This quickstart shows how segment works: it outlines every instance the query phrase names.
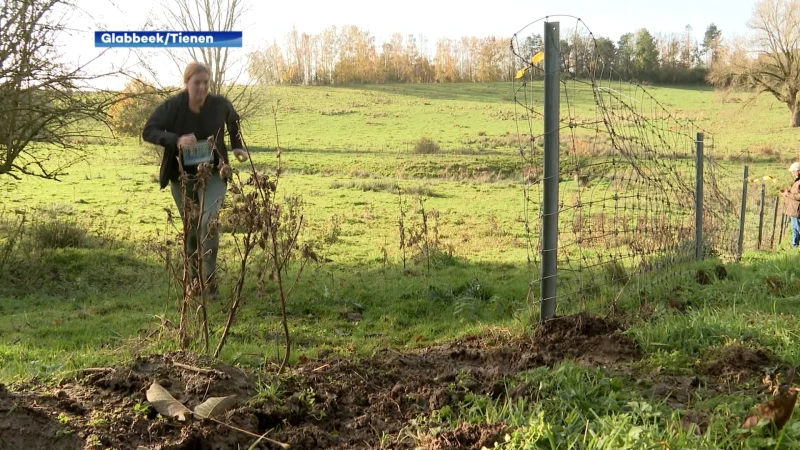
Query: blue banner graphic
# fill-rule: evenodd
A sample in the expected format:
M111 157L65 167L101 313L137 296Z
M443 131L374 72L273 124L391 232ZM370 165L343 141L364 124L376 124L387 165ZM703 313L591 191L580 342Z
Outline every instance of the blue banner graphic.
M159 47L172 48L207 47L217 48L228 47L242 48L242 31L215 32L207 31L95 31L95 48L119 47L132 48L155 48Z

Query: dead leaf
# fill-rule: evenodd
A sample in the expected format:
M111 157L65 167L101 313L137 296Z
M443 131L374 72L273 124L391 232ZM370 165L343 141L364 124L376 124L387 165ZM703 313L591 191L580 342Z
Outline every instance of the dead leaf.
M186 421L187 416L193 412L175 399L168 391L155 381L154 381L146 393L146 398L152 405L157 412L166 417L174 417L181 421Z
M754 427L758 425L760 421L760 420L757 414L753 414L748 416L747 416L745 420L741 426L742 429L749 429Z
M359 313L349 313L348 312L347 317L350 321L359 321L362 319L362 315Z
M798 388L782 385L779 389L780 393L768 401L759 405L756 413L747 417L741 426L742 429L747 429L755 427L764 419L774 424L777 430L781 430L790 419L796 404L798 392ZM793 379L790 376L789 383Z
M229 409L235 406L237 402L236 395L231 395L226 397L212 397L196 407L194 411L194 416L199 419L207 419L216 417L224 413Z

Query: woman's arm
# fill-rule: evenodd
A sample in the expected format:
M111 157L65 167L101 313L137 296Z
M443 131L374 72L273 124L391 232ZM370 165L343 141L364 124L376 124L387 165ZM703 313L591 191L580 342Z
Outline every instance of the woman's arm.
M143 129L142 137L145 141L155 145L165 146L176 145L179 137L178 134L167 130L171 116L174 112L171 107L171 102L167 100L156 108L148 119Z
M231 149L243 149L243 145L240 131L241 133L239 122L241 118L230 101L227 101L228 112L226 115L226 124L229 132L231 147Z

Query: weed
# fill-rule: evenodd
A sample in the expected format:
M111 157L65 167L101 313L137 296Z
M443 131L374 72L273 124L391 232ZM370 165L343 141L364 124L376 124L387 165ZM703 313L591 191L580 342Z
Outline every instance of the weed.
M339 214L334 214L330 219L327 224L328 228L323 237L323 242L326 244L331 245L338 242L340 238L341 234L341 227L343 219L343 216Z
M140 403L142 402L137 402L133 407L134 412L138 415L146 416L150 414L150 406L146 404Z
M624 266L617 260L613 260L608 262L603 266L608 282L612 284L617 284L619 285L624 284L628 281L629 277L627 272Z
M57 431L55 437L58 438L64 437L72 435L75 432L71 430L66 428L62 428Z
M34 244L36 248L46 250L50 249L73 248L82 248L88 246L88 230L76 219L67 219L59 217L45 221L39 221L32 225L31 230L31 235L34 240Z
M99 449L103 448L103 444L99 436L95 434L92 434L87 438L86 443L86 448L89 449L95 449L95 448Z
M96 411L92 411L91 417L88 424L93 427L97 427L109 424L111 421L106 413L101 412L94 410ZM141 413L141 410L139 411L136 410L137 403L134 408L134 412ZM147 416L147 412L142 415ZM146 411L149 412L149 409Z
M348 109L336 108L334 109L321 110L318 112L322 115L327 116L336 116L352 114L356 112L356 111L352 109Z
M7 264L10 260L16 249L26 230L26 217L23 210L22 216L17 225L5 224L0 228L4 233L8 233L8 237L4 241L0 247L0 274L2 274Z

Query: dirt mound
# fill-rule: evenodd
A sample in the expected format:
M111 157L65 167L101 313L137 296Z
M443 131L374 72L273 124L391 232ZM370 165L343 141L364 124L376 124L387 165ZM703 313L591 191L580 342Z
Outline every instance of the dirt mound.
M158 414L147 405L145 393L152 382L157 381L187 407L193 408L209 397L235 395L242 400L246 400L255 394L253 379L238 369L220 364L211 365L210 360L197 356L180 353L172 353L148 358L138 358L129 365L115 368L96 368L78 373L77 382L63 383L55 388L33 385L23 386L23 391L10 400L20 407L9 411L9 420L0 425L0 430L9 423L27 423L35 426L30 435L16 435L17 447L27 449L33 448L86 449L111 447L125 449L138 447L179 450L189 449L236 448L236 444L245 444L246 438L233 441L227 438L233 433L224 433L219 437L210 437L199 423L182 430L167 421L155 420ZM51 420L46 423L32 419L34 413Z
M484 448L494 448L495 443L503 443L503 433L505 425L501 423L491 424L471 424L461 423L459 427L453 430L447 430L430 439L422 448L426 450L480 450Z
M208 397L223 396L235 394L242 398L247 398L256 393L253 387L253 378L242 370L222 364L215 363L212 359L197 355L176 352L145 358L138 358L130 365L121 369L101 370L87 376L82 380L82 384L123 395L131 395L137 393L144 393L153 381L157 381L164 387L171 391L176 398L191 409Z
M57 415L46 409L27 404L24 400L8 392L4 385L0 384L0 435L0 448L10 450L20 450L54 448L83 448L83 441L78 437L72 434L58 419Z
M292 405L305 404L306 419L294 418L301 421L274 434L274 439L292 443L292 447L301 449L326 448L348 449L365 448L365 442L376 442L380 435L398 435L412 418L449 406L455 408L470 393L488 395L497 398L505 394L503 379L523 370L544 365L542 357L531 352L530 346L523 341L498 336L493 338L467 338L453 343L412 352L401 353L391 350L382 351L367 361L355 362L342 359L310 362L298 368L296 372L284 386L297 393L306 393L306 397L285 399L284 406L273 405L260 405L262 420L277 424L281 418L292 417ZM420 444L408 439L392 442L389 448L414 448ZM316 401L309 405L308 396L312 391ZM332 436L334 430L339 432L338 436Z
M657 382L652 389L652 395L656 401L666 400L667 404L677 409L681 409L681 405L689 404L692 398L693 393L700 385L700 379L695 376L664 376L658 377Z
M711 362L707 367L705 372L709 375L728 378L733 377L750 377L764 374L765 368L773 364L773 359L768 353L761 349L757 349L741 346L731 346L722 350Z
M268 438L291 444L292 449L359 449L377 447L383 437L390 436L389 448L413 449L422 444L403 432L411 420L448 406L456 411L470 393L499 398L529 395L524 389L506 394L507 381L519 372L555 363L569 355L588 363L610 364L639 354L634 344L619 332L617 325L589 315L564 317L541 325L532 338L500 334L467 338L443 345L407 352L383 350L368 359L356 361L342 358L308 359L280 377L265 373L255 376L206 358L179 353L136 359L126 366L94 369L77 374L72 381L51 389L40 385L24 386L20 393L0 395L0 413L11 417L0 425L3 437L24 424L35 424L28 434L18 432L11 443L20 448L49 448L91 450L99 448L162 450L206 450L226 448L247 448L256 440L253 436L269 432ZM190 410L210 397L236 395L240 402L218 419L226 424L191 419L185 422L159 417L146 400L146 390L155 380ZM489 448L502 430L501 426L464 425L431 438L429 448ZM255 448L270 449L279 447L263 441Z
M580 313L575 315L565 316L557 316L537 327L534 333L534 345L551 358L557 359L574 358L602 365L641 357L641 351L635 341L622 334L621 326L615 322L585 313Z

